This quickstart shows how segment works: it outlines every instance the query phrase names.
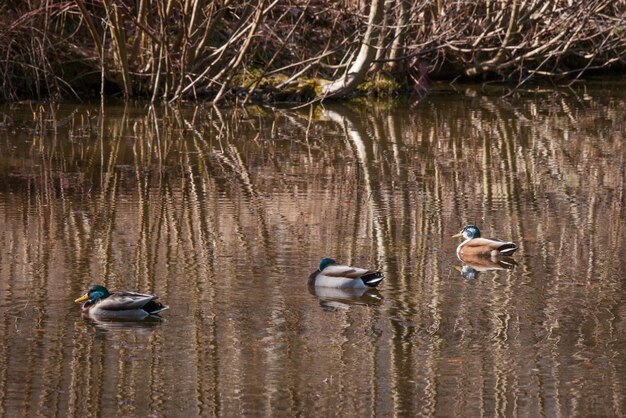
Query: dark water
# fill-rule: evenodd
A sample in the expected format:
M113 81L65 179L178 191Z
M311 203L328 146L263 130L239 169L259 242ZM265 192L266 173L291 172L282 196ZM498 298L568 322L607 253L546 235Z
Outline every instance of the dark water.
M623 84L559 91L543 90L507 98L485 95L470 88L436 92L419 102L291 110L255 108L228 110L194 107L149 109L143 106L12 105L0 109L0 416L480 416L623 416L626 412L626 104ZM100 323L83 319L74 300L96 281L111 288L153 292L171 307L161 322ZM386 279L377 291L358 294L328 290L310 294L305 281L322 256L384 271ZM454 252L458 241L449 237L470 221L480 226L484 234L518 242L517 265L510 269L491 263L463 265Z

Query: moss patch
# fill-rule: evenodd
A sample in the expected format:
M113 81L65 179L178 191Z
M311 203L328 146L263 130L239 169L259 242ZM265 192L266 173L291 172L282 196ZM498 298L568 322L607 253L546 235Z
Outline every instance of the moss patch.
M383 74L376 74L376 75L366 80L357 87L357 91L367 95L383 98L393 97L399 93L401 89L401 84L391 76Z

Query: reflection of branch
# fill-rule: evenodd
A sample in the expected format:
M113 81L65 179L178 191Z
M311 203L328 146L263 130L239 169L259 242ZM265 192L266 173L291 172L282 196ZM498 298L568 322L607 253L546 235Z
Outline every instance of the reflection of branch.
M220 151L214 150L209 147L201 133L188 121L184 120L185 126L201 141L197 143L197 148L201 155L205 155L213 160L217 160L222 167L228 167L229 171L235 174L246 194L249 198L261 225L262 241L266 251L271 252L271 248L273 243L270 237L268 224L260 195L252 179L248 169L240 152L233 144L229 143Z
M375 197L380 193L374 193L372 183L370 172L370 162L367 154L366 147L360 132L355 124L351 121L349 117L341 114L337 111L330 109L325 109L323 114L342 127L346 137L352 144L356 153L357 159L363 171L365 179L365 185L368 198L367 205L370 218L372 219L373 229L375 233L376 245L379 263L384 266L383 270L386 270L387 256L386 258L385 235L385 231L383 226L377 213L378 204Z

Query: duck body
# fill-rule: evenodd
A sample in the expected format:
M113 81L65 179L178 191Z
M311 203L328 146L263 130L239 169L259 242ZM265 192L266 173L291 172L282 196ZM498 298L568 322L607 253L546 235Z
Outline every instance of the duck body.
M466 239L457 248L457 257L468 256L477 256L494 257L509 256L513 254L518 248L515 243L491 238L482 238L479 229L473 225L467 225L457 234L452 237L462 237Z
M136 319L141 320L151 315L155 315L169 308L158 301L156 295L146 294L124 291L114 292L110 292L104 286L98 285L91 286L86 294L75 300L75 302L84 302L82 306L82 313L89 316L100 318Z
M381 272L339 264L334 260L330 258L323 258L320 263L319 269L313 272L309 277L308 282L309 286L345 289L358 289L376 287L385 278Z

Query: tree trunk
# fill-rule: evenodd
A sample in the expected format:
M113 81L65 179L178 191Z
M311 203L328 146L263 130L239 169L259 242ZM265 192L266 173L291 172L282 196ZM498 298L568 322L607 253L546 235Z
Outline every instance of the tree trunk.
M389 68L392 74L404 73L406 69L406 60L399 61L400 57L404 56L405 52L404 44L405 42L405 37L407 29L408 15L410 9L410 5L407 0L397 0L397 20L394 37L389 56L390 61Z
M336 98L345 96L354 90L364 78L372 63L376 55L377 38L381 24L383 13L384 0L372 0L370 10L366 32L361 42L359 54L352 65L342 77L323 86L323 97L327 98L331 97Z

